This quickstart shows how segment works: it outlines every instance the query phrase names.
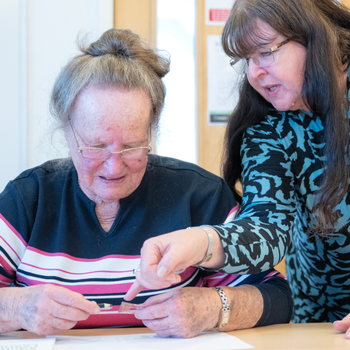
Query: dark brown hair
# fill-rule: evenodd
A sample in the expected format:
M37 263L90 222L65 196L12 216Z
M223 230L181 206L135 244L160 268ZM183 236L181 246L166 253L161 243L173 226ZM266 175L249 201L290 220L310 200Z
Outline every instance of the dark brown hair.
M311 233L325 235L332 229L338 218L338 214L334 210L348 191L349 171L346 161L349 145L349 133L348 100L343 87L339 83L339 75L347 68L350 55L350 11L336 0L236 0L223 32L222 39L223 48L228 56L244 58L255 51L262 36L257 26L258 19L266 23L278 33L303 45L307 51L304 81L302 89L302 99L314 114L320 117L325 127L325 139L326 143L324 153L327 157L327 165L322 176L322 183L318 193L319 199L313 209L317 222L315 227L311 228ZM240 98L226 129L223 165L223 175L234 193L236 199L240 204L243 200L235 188L237 181L241 181L241 170L240 147L243 132L249 127L258 123L265 118L271 105L257 92L250 85L245 75L240 83ZM268 40L273 40L273 38L262 38Z

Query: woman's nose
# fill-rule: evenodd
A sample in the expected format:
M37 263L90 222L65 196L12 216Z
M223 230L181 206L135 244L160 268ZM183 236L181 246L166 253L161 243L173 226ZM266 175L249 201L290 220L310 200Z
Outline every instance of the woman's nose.
M111 153L109 157L104 163L105 166L108 167L109 172L117 173L121 170L126 166L124 162L121 154L117 153Z
M248 65L247 69L248 69L247 73L249 78L254 79L258 78L262 75L266 75L268 74L268 70L267 72L266 67L261 67L252 62Z

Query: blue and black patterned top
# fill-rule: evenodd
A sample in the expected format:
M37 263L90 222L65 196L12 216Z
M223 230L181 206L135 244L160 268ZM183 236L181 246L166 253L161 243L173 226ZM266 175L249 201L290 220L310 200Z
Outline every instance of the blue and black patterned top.
M315 193L321 182L320 176L325 166L325 159L323 155L323 144L324 127L320 119L311 113L302 110L281 112L272 109L268 116L260 123L247 129L244 135L241 148L243 187L243 204L237 219L227 224L214 227L221 236L227 258L223 270L232 273L254 273L266 270L277 264L286 253L287 276L292 289L294 300L294 322L331 322L341 319L350 312L350 198L349 193L336 208L342 215L335 227L334 233L323 239L317 237L309 240L307 232L313 221L312 210L316 198Z

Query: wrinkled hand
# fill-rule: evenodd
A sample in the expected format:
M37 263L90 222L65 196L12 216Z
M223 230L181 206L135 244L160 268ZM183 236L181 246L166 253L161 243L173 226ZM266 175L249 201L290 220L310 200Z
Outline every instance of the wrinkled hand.
M97 314L100 310L98 306L93 302L86 300L83 295L55 285L47 284L21 288L11 288L10 295L7 299L7 308L2 306L2 323L6 323L6 317L9 323L15 326L15 329L23 328L29 331L42 335L52 334L60 330L70 329L75 326L78 321L85 320L92 314Z
M149 298L135 313L135 317L142 320L147 327L155 331L158 336L178 336L188 338L196 336L204 330L215 327L217 324L221 307L221 303L216 291L209 288L204 288L190 287L175 290Z
M136 281L131 287L123 299L128 300L132 300L145 287L149 289L160 289L169 287L172 284L178 283L182 280L175 272L188 267L196 263L202 259L207 249L208 240L203 230L196 228L189 230L181 230L151 238L145 241L141 250L140 271L136 273Z
M350 339L350 314L346 315L341 321L335 321L333 324L334 326L338 331L345 332L345 335L346 339Z

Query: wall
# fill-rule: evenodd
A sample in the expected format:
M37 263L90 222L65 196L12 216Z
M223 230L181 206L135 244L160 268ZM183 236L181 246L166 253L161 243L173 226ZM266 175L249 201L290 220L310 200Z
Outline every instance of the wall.
M171 71L165 76L164 81L166 88L166 95L164 108L160 119L159 130L157 137L157 154L163 155L194 163L197 163L197 124L196 95L196 77L195 73L196 65L196 49L195 45L196 35L196 0L157 0L157 46L160 50L164 50L170 54L171 58Z
M2 190L6 182L11 178L17 175L20 169L24 169L26 160L25 152L26 148L26 118L24 109L26 79L22 78L25 60L25 37L22 24L24 20L24 6L20 6L20 1L12 0L0 1L0 34L0 45L2 52L0 59L0 75L2 78L0 81L0 148L0 191Z
M35 166L49 159L67 156L67 151L61 138L56 135L51 143L50 118L48 106L50 93L54 80L62 66L72 57L78 53L75 43L77 35L87 33L91 39L95 39L103 32L113 26L113 0L0 0L0 28L1 32L0 41L2 52L0 59L0 93L1 99L0 126L0 192L8 181L25 169Z

